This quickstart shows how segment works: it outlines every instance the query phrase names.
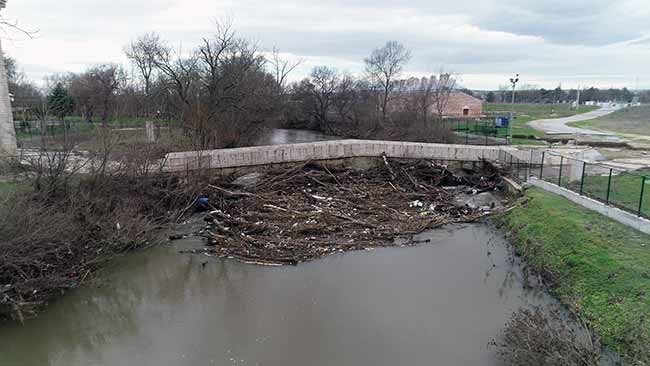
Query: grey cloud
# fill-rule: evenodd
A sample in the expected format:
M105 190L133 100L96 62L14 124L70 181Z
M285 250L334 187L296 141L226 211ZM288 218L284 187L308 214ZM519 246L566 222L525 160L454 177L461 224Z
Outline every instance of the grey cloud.
M390 15L390 9L408 8L416 9L423 14L458 14L467 16L475 24L483 28L519 34L540 36L551 42L565 44L600 45L624 41L637 38L650 28L647 18L634 13L634 10L621 10L621 4L630 3L628 0L493 0L471 1L467 0L445 1L422 1L352 0L339 3L360 6L385 8Z
M188 7L189 0L71 0L60 2L49 0L10 0L8 12L20 19L22 24L41 29L41 38L10 46L9 50L36 79L47 70L79 70L81 62L124 62L121 49L129 40L146 31L157 31L175 45L182 44L185 50L198 45L202 37L211 35L211 19L223 16L222 9L232 9L236 28L243 36L256 40L262 49L269 49L276 45L283 51L312 60L334 60L345 66L358 67L373 48L393 39L403 42L412 49L414 57L408 69L414 72L436 72L441 66L462 74L508 74L514 71L554 80L556 75L614 73L619 74L636 73L650 61L650 51L639 51L650 38L639 38L643 34L650 35L650 27L639 13L621 10L620 4L638 0L607 1L563 0L538 1L524 0L454 0L416 0L404 1L370 0L295 1L287 0L191 0L204 3L202 8ZM167 10L176 8L182 3L188 13L177 17ZM543 37L543 41L517 35L531 35ZM603 45L626 41L613 48ZM509 32L496 35L487 31Z
M614 2L606 0L555 0L545 1L523 0L507 0L499 3L487 16L479 15L474 15L473 19L481 26L485 28L521 34L541 36L552 43L587 45L603 45L619 42L636 38L650 28L646 21L640 19L631 14L621 13L617 6L624 2Z

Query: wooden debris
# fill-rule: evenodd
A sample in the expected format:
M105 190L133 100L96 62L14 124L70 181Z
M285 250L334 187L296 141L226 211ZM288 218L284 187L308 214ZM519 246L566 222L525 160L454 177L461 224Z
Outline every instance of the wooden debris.
M233 191L226 180L211 184L211 202L221 202L221 206L205 219L214 227L208 231L209 254L254 263L292 265L344 251L396 245L396 238L405 237L445 225L477 220L489 213L480 210L456 206L453 202L454 192L466 190L479 191L494 190L501 182L500 174L494 172L457 175L444 166L428 161L402 161L382 156L383 166L365 171L328 167L312 162L291 168L277 169L266 174L266 179L244 191ZM461 189L444 189L450 185Z

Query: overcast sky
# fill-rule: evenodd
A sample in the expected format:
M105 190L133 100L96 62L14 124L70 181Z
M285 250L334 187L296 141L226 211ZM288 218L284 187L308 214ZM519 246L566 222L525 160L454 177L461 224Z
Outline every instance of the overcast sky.
M294 79L302 77L315 65L327 64L355 74L363 72L363 58L390 39L400 41L412 50L413 58L407 69L408 74L416 76L438 72L441 68L460 75L463 85L476 89L496 89L515 73L521 73L522 83L551 88L561 83L563 87L586 86L635 88L637 77L640 88L650 88L650 6L646 0L414 0L410 1L388 0L294 0L9 0L2 17L18 20L22 27L40 30L35 40L16 33L7 33L2 41L4 50L17 60L28 77L38 80L51 73L82 70L90 65L109 62L126 63L122 49L131 39L145 32L156 31L176 46L189 50L212 32L216 18L231 17L239 34L256 41L262 49L271 49L275 44L288 57L305 60L302 67L293 75Z

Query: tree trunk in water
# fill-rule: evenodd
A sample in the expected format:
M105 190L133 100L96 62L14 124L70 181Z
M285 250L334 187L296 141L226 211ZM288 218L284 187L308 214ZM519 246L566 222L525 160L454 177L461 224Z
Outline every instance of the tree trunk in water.
M16 154L17 146L16 135L14 125L10 98L9 95L8 81L4 62L4 58L0 43L0 156L5 155L13 156Z

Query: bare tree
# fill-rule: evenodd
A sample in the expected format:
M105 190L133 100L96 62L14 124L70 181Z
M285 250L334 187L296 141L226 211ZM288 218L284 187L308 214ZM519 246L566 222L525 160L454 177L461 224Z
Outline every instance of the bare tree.
M353 120L352 116L351 116L356 99L357 93L356 86L357 88L356 81L349 75L343 75L340 80L336 88L336 92L332 101L332 104L335 109L340 122L345 123L349 122Z
M328 119L328 114L338 86L339 86L339 77L338 73L335 69L325 66L318 66L313 69L310 76L310 90L314 103L313 114L321 130L327 130L331 129Z
M152 78L153 78L156 67L155 59L160 43L161 45L160 37L157 33L153 32L142 35L125 47L124 52L129 59L137 68L144 84L145 108L146 109L145 114L149 115L151 113L150 106Z
M436 83L436 79L435 75L430 77L424 77L420 79L416 79L410 80L412 84L410 87L413 98L414 107L417 114L417 118L421 123L426 123L430 120L433 103L433 96Z
M244 39L237 37L231 22L226 20L217 23L217 31L212 38L204 40L198 51L200 81L206 93L205 116L209 134L203 134L208 138L203 144L212 147L235 147L243 143L256 135L264 121L272 114L273 104L270 98L273 91L273 79L265 70L266 60L255 45Z
M9 30L17 31L31 38L32 38L38 34L38 30L29 30L19 25L19 22L16 20L7 18L0 14L0 31L6 32ZM8 0L0 0L0 10L5 8Z
M365 59L366 70L375 85L381 93L380 98L380 109L383 122L387 119L389 103L392 91L394 90L396 80L402 72L404 67L411 58L411 53L404 45L396 41L389 41L382 47L374 50L369 57Z
M433 99L433 106L438 122L442 122L450 98L454 91L456 84L456 79L448 73L441 72L437 78L433 77L431 78L434 83L431 92Z
M176 107L175 112L196 150L202 150L210 148L234 147L249 144L264 127L264 122L273 116L275 81L272 75L266 71L266 60L255 45L237 36L232 26L232 22L226 20L218 22L213 36L204 39L197 49L188 56L183 56L181 51L176 52L161 40L156 46L154 62L166 92L161 93L172 100Z
M163 83L167 84L168 89L173 91L184 105L179 108L182 112L190 103L190 92L197 80L197 64L198 60L196 56L182 57L182 50L176 51L165 42L159 41L154 49L155 54L154 61L156 67L161 74L161 79Z
M282 57L278 48L274 47L270 56L267 60L272 69L277 85L277 94L281 96L285 94L286 90L287 80L288 76L298 67L304 62L303 58L293 62Z
M76 109L77 113L80 113L83 119L88 122L92 122L98 102L98 95L94 81L88 73L84 73L79 75L75 75L70 84L70 91L75 100Z
M111 115L112 109L116 94L126 80L126 76L124 71L120 66L112 64L105 64L96 66L87 71L82 77L82 83L84 83L84 92L87 93L88 103L91 103L93 111L100 110L103 124L107 124L109 116Z

